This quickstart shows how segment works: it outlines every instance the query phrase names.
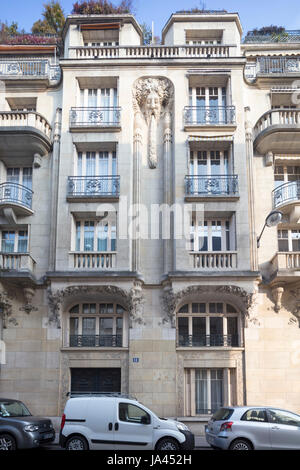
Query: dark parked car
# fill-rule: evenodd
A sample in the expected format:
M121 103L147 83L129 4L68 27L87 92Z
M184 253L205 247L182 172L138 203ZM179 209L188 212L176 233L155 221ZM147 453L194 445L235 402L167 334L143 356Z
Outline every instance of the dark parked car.
M0 450L11 450L33 448L38 447L40 444L52 442L55 438L55 432L51 420L45 418L32 416L28 409L21 401L10 399L0 398Z

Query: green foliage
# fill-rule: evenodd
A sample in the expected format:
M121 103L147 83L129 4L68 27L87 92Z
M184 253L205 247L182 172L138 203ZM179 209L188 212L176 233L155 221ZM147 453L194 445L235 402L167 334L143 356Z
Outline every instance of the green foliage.
M117 14L132 13L132 0L122 0L118 6L114 6L109 0L90 0L86 1L82 0L81 1L74 3L72 13L75 14L81 14L85 15L96 14Z
M60 35L65 22L65 16L59 1L52 0L44 5L44 11L42 15L44 19L43 20L39 19L33 25L31 29L32 33L37 34L55 34Z
M271 25L269 26L265 26L261 28L260 29L256 28L252 31L247 32L247 36L255 36L259 35L263 36L272 35L280 35L285 33L285 28L280 26Z

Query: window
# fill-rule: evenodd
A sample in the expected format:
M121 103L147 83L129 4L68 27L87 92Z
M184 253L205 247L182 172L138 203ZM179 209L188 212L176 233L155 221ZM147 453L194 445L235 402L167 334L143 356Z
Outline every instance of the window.
M191 150L190 153L189 168L189 172L191 176L207 176L211 175L215 176L220 175L228 175L228 151L195 151ZM208 192L208 188L206 188L206 192ZM210 189L213 191L213 188Z
M298 229L290 229L288 230L284 229L286 230L278 230L278 251L281 252L300 252L300 230Z
M189 87L189 106L192 107L192 122L202 124L210 124L227 123L226 112L227 99L226 96L226 87Z
M236 402L236 388L235 369L221 368L198 368L194 369L185 369L185 416L192 416L206 414L213 414L226 403L227 406L234 406Z
M192 303L183 305L179 310L177 314L177 345L180 347L193 347L222 346L237 347L240 343L239 339L241 330L240 325L239 315L237 311L232 305L220 302L212 302L206 303Z
M107 219L101 220L88 220L76 221L75 250L78 252L105 252L116 251L116 218L115 216L108 220Z
M125 343L123 332L127 322L127 318L125 310L121 305L113 303L85 303L76 305L69 310L69 345L72 347L122 347Z
M300 166L292 166L276 165L274 171L275 188L276 188L287 182L291 182L300 180Z
M28 253L28 231L26 230L12 231L14 230L1 230L1 251L4 253Z
M114 151L111 152L107 151L100 151L98 152L77 152L76 157L75 168L77 176L103 176L116 175L117 171L117 165L116 152Z
M137 406L129 403L119 403L119 420L122 421L130 423L141 424L143 421L143 424L150 424L151 422L151 418L149 414L144 410Z
M243 415L241 419L242 421L261 422L267 422L267 420L266 411L262 409L250 409Z
M192 217L190 232L190 250L197 252L215 252L222 251L222 252L234 250L234 242L232 221L227 219L213 220L202 220L200 215L194 213Z
M300 416L287 411L274 409L268 409L269 422L284 425L288 425L298 427L300 427Z

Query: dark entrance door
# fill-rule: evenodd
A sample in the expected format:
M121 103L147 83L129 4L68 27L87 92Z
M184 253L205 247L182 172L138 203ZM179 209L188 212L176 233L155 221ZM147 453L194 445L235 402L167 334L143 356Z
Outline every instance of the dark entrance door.
M71 368L71 392L121 392L121 368Z

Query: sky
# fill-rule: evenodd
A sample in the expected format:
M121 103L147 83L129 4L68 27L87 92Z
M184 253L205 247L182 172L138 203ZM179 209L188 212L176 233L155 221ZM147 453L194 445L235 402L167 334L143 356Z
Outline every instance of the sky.
M283 2L276 0L164 0L133 0L135 16L140 23L144 22L151 26L152 20L154 24L155 35L161 36L161 31L171 14L179 10L197 7L203 7L203 2L206 9L225 9L229 12L237 12L239 13L244 33L257 27L268 26L272 24L283 26L287 29L300 29L300 4L299 0L286 0ZM14 0L11 2L8 0L0 0L0 20L10 23L14 21L18 23L20 29L24 28L26 32L30 32L32 24L41 17L43 9L43 4L48 0ZM75 0L61 0L61 4L64 10L65 14L70 14ZM118 4L119 0L112 0L112 4Z

